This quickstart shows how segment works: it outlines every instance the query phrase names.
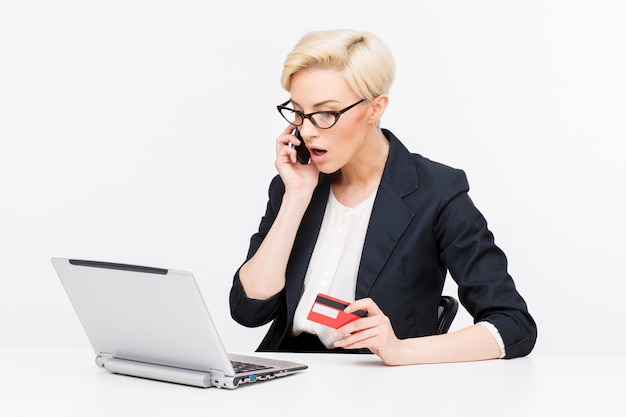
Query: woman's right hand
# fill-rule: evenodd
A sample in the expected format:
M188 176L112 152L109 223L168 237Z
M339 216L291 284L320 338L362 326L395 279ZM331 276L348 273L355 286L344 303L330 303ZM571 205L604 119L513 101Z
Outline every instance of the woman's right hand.
M319 171L313 163L303 164L297 160L296 150L289 145L297 146L301 144L299 139L293 135L294 129L293 125L288 125L287 127L276 140L276 155L275 166L285 186L286 193L289 192L306 194L310 196L318 183Z

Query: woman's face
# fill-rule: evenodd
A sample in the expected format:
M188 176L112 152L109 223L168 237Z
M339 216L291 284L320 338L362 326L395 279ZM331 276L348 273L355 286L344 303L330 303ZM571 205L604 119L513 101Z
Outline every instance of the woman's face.
M368 122L368 104L364 101L342 114L336 124L328 129L321 129L313 125L310 120L305 119L303 124L298 128L305 143L311 154L311 162L315 164L319 171L325 173L334 173L350 162L359 151L365 139ZM291 81L291 105L306 114L319 111L340 111L362 99L354 93L344 78L336 72L325 70L302 70L293 75Z

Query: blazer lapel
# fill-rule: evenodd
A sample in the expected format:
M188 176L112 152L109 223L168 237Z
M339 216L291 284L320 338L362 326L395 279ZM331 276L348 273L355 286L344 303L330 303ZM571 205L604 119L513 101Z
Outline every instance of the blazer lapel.
M416 214L403 202L403 197L417 189L418 185L418 180L412 156L391 132L383 129L383 132L390 142L389 154L374 204L364 244L357 280L356 299L367 297L372 286L378 277L395 246L413 218Z
M286 283L286 297L288 313L288 317L292 317L302 294L305 276L322 224L328 198L330 192L331 176L322 174L315 192L304 216L293 246L289 263L287 268L286 275L289 279Z

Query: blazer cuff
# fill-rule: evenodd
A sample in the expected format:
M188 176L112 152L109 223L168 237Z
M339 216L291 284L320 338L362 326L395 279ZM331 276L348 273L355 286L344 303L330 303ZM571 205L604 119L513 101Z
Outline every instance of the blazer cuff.
M240 281L237 273L232 285L229 299L232 318L239 323L247 327L256 327L266 324L274 319L281 304L282 291L278 293L266 300L259 300L248 297Z

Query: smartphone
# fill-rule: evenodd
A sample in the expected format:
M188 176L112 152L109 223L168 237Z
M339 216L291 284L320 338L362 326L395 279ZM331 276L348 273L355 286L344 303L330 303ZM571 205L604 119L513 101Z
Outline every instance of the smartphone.
M297 155L297 159L303 164L309 164L310 162L310 153L309 151L304 144L304 142L298 130L299 129L295 129L293 134L302 142L299 146L293 146L296 150Z

